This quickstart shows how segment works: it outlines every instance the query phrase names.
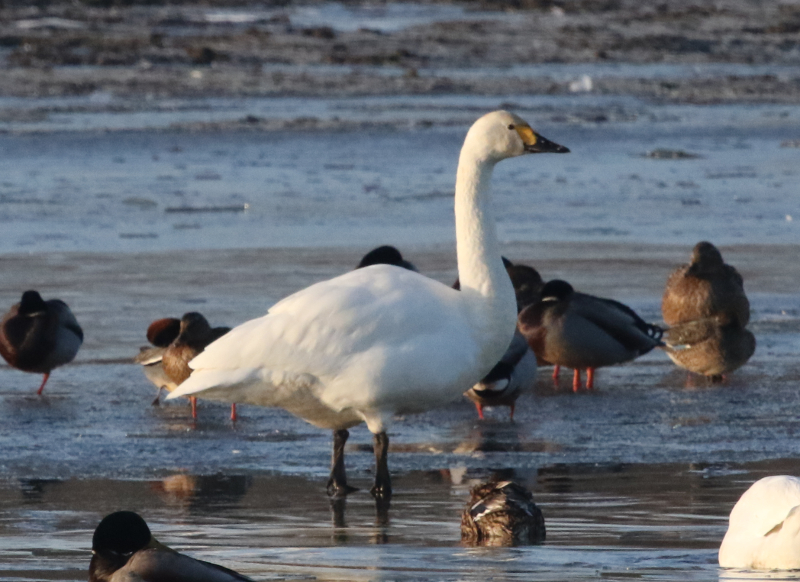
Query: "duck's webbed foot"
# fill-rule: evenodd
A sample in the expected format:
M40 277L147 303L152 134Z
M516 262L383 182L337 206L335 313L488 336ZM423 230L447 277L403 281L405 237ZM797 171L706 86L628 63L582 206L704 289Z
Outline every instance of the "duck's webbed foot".
M376 471L375 482L370 492L377 499L388 499L392 496L391 481L388 469L388 450L389 442L388 435L384 432L375 434L373 438L376 461Z
M357 490L357 488L352 487L347 484L346 473L344 461L344 448L350 433L345 429L333 431L333 444L332 463L330 477L327 486L327 492L329 496L336 498L342 497Z

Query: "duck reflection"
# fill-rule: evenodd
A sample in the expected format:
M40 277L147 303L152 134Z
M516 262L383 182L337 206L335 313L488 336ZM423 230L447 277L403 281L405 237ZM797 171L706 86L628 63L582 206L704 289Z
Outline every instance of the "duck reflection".
M212 475L191 475L183 473L179 473L152 484L152 488L162 496L168 504L176 505L184 508L191 512L204 512L216 509L227 509L239 506L242 499L251 485L252 480L251 476L218 474Z
M465 454L477 452L519 452L523 450L520 434L521 429L519 425L506 422L487 420L473 426L465 439L452 451L457 454Z

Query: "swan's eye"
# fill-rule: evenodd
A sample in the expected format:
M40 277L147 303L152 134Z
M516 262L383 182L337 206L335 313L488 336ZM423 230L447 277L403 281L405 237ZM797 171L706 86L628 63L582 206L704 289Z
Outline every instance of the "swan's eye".
M509 126L508 124L508 128L509 130L513 130L515 129L515 125L514 124L510 124Z

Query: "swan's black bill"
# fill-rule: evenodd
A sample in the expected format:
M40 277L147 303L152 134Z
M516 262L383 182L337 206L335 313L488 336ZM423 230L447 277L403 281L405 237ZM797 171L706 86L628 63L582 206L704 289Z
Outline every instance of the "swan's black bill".
M568 153L571 151L566 147L558 144L549 140L538 134L536 134L536 141L532 144L525 144L524 150L528 153Z

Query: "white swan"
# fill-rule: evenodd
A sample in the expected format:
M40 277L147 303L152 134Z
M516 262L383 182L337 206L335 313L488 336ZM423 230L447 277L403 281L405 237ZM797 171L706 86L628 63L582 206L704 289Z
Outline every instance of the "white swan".
M334 430L334 455L328 489L330 494L348 493L343 458L348 428L365 421L373 435L377 466L373 495L380 498L392 495L387 463L388 438L385 432L394 415L424 411L454 400L491 370L509 346L516 324L516 302L513 288L501 260L489 192L490 177L497 161L527 153L570 151L539 136L518 116L499 110L477 120L467 134L458 163L455 198L457 253L461 292L419 274L396 266L374 265L308 287L275 304L265 316L240 325L209 346L189 364L195 371L169 398L194 394L211 399L281 407L316 426Z
M770 476L757 481L744 493L731 511L728 529L719 550L719 564L723 567L750 569L800 569L800 479L792 476Z

